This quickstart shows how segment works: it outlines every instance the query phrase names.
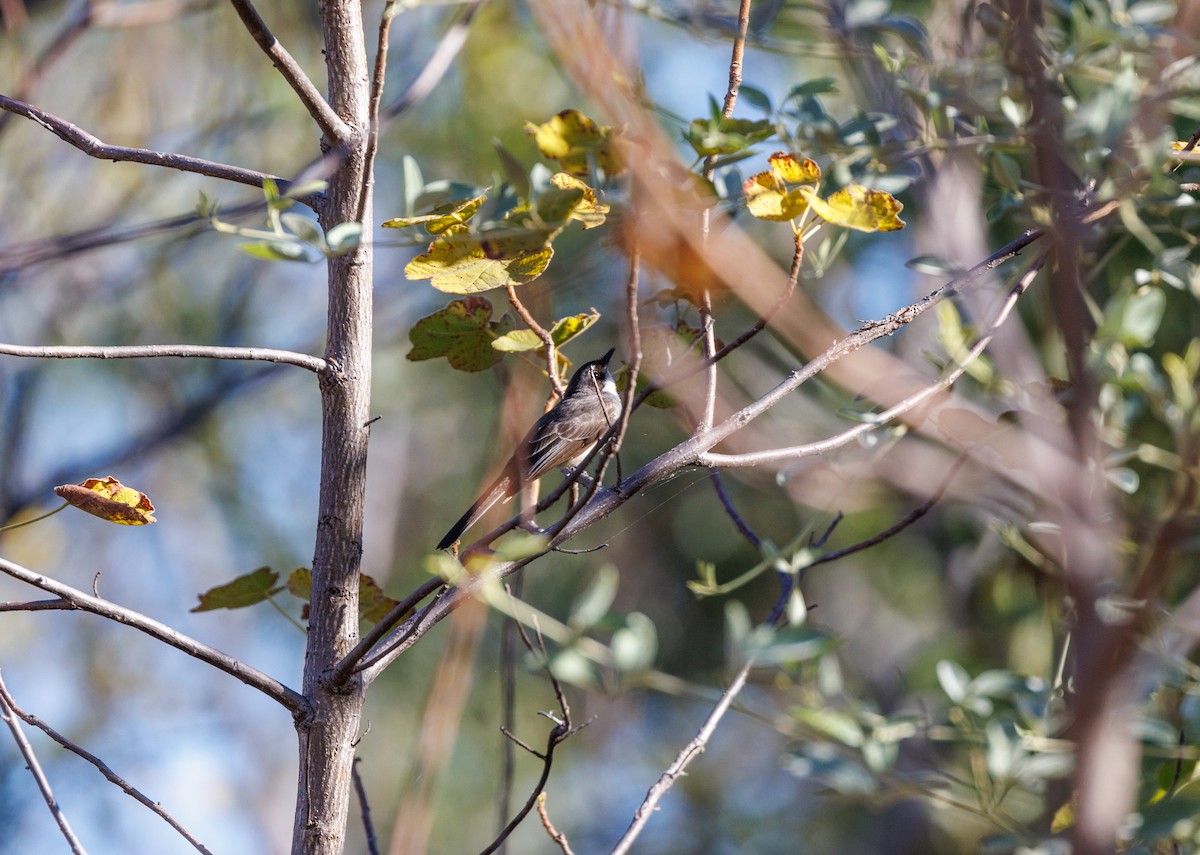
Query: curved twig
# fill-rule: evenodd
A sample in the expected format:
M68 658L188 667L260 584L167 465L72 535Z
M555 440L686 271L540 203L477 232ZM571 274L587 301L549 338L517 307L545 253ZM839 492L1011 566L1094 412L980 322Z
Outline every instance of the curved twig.
M266 179L274 180L283 192L291 183L276 176L226 164L180 154L162 152L141 148L111 145L70 122L23 101L0 95L0 109L29 119L89 156L101 160L139 163L194 173L256 187L262 187Z
M0 571L16 579L56 595L69 603L71 608L92 613L136 629L226 673L273 699L297 716L303 715L308 710L308 699L266 674L237 659L200 642L142 614L102 598L94 596L37 573L0 557Z
M291 87L314 120L322 130L332 145L339 146L349 145L353 136L353 129L337 115L297 62L270 31L250 0L229 0L250 34L270 59L280 74Z
M109 781L160 817L197 850L205 855L211 855L210 851L202 844L167 811L113 772L111 768L100 759L65 737L37 716L26 712L17 706L2 679L0 677L0 701L8 707L10 711L31 726L40 730L64 748L80 757L92 765Z
M86 855L86 851L72 829L65 815L53 794L52 789L28 740L21 729L16 712L8 701L8 696L0 680L0 719L4 720L12 733L14 740L48 807L69 847L74 855Z

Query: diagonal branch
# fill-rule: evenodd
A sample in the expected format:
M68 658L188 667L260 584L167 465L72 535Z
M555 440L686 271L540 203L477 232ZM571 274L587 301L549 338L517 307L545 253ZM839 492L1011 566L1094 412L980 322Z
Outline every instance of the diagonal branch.
M307 713L309 704L306 698L268 675L237 659L187 636L138 612L56 581L0 557L0 571L14 578L58 596L70 604L69 608L89 612L136 629L232 676L245 684L262 692L282 705L297 717Z
M16 712L8 701L7 690L0 693L0 719L5 721L13 735L14 740L48 807L67 843L74 855L86 855L86 851L76 836L55 797L48 781L39 763L31 745L21 729ZM4 686L0 681L0 690Z
M476 13L486 0L471 0L461 16L444 35L422 70L402 94L381 112L380 121L390 121L402 115L427 96L446 73L454 59L465 43L469 25Z
M352 139L354 133L351 127L337 115L301 67L270 31L250 0L229 0L251 35L271 60L276 69L295 92L309 113L325 134L332 147L346 146Z
M34 358L80 358L113 359L177 357L270 362L298 366L319 374L326 370L328 363L322 358L291 351L264 348L194 345L183 344L118 346L29 346L5 343L0 343L0 355Z
M727 454L704 452L698 455L698 460L704 465L725 467L747 467L817 455L838 448L912 410L946 389L959 379L969 365L983 352L1014 309L1018 300L1032 283L1048 258L1048 253L1044 252L1033 262L1010 292L987 331L982 335L957 367L935 382L928 385L874 417L832 437L803 445L738 454ZM765 411L766 407L758 408L767 399L779 400L771 392L729 419L724 425L737 424L739 417L751 410L758 410L743 421L747 422ZM777 389L788 385L789 381L784 381ZM794 372L793 378L804 372Z
M0 704L6 705L10 711L31 726L40 730L60 745L93 765L105 778L160 817L201 853L211 855L210 851L205 847L172 816L161 807L117 775L99 758L72 742L35 715L26 712L17 706L2 679L0 677Z
M260 188L269 177L285 192L291 183L276 176L226 164L180 154L161 152L148 149L111 145L70 122L25 102L0 94L0 109L29 119L91 157L116 162L134 162L194 173Z
M704 752L718 725L744 686L754 662L752 657L744 664L709 715L695 737L681 750L673 762L650 789L625 833L612 850L612 855L626 855L657 807L659 801L685 771L694 759Z

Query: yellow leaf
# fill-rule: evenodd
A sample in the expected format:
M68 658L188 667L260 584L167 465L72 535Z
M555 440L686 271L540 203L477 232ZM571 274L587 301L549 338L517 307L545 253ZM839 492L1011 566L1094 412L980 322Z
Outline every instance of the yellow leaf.
M551 185L562 190L582 191L581 196L572 207L566 219L579 221L585 230L603 224L610 210L609 206L598 202L595 190L581 180L565 173L557 173L550 178ZM539 201L539 213L542 206Z
M806 197L813 211L823 219L833 224L866 232L901 230L906 224L898 215L904 206L890 194L883 191L873 190L858 184L850 184L823 200L809 188L799 188Z
M430 279L432 286L444 292L458 294L470 294L530 281L545 270L553 255L553 249L548 245L528 251L529 243L524 243L518 252L502 238L490 238L485 242L464 236L456 235L448 239L444 236L434 241L426 252L412 259L405 268L405 275L410 279Z
M798 189L788 190L783 184L776 173L771 171L765 171L752 176L743 183L743 192L746 198L748 213L757 218L778 221L788 221L802 214L809 205Z
M821 178L821 171L815 161L801 156L785 152L777 152L768 159L771 167L782 180L789 183L815 183Z
M1051 834L1059 834L1070 829L1075 823L1076 816L1075 809L1074 794L1072 799L1063 804L1056 810L1052 819Z
M437 235L462 226L474 216L486 200L488 194L484 193L469 199L443 203L433 207L429 214L404 218L393 218L381 223L384 228L402 228L422 223L430 234Z
M55 492L68 503L88 513L117 524L126 525L143 525L156 522L153 505L145 494L123 485L111 475L103 479L90 478L78 485L72 484L55 487Z
M576 110L570 109L561 112L542 125L526 122L526 132L533 135L540 153L545 157L558 161L563 171L575 176L585 176L589 174L589 157L593 159L598 167L608 176L617 176L625 170L614 144L616 133L612 128L598 125L587 116Z

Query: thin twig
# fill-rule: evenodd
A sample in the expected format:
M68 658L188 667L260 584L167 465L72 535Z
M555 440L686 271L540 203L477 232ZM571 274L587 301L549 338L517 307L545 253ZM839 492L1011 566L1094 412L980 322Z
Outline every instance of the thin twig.
M386 0L381 16L377 37L376 54L372 77L368 106L368 127L365 151L365 170L358 200L356 220L362 221L373 189L375 172L375 160L378 147L379 131L379 113L386 77L386 68L391 24L396 12L396 0Z
M536 806L538 815L542 822L543 827L552 840L557 844L564 855L574 855L565 834L556 829L550 819L545 805L547 800L547 794L543 793L539 795Z
M777 625L783 618L797 575L804 575L815 566L832 562L875 546L893 537L925 516L943 497L951 482L959 470L969 457L969 453L963 453L952 465L932 496L911 511L890 527L855 544L829 552L815 558L806 565L792 573L782 574L786 580L780 595L765 623L771 626ZM841 518L840 513L835 522Z
M550 669L549 660L541 632L537 631L537 649L519 621L513 621L525 646L530 652L540 656L555 693L561 715L557 718L547 713L542 713L556 723L548 735L545 752L538 752L509 733L504 734L542 762L543 766L540 777L526 803L489 846L482 850L480 855L490 855L498 850L534 807L542 795L552 767L554 750L562 742L587 725L590 721L578 726L572 725L570 708L561 685Z
M874 417L832 437L804 445L739 454L701 453L696 458L703 465L725 467L739 467L754 466L817 455L840 447L912 410L951 386L986 348L1044 265L1048 255L1044 253L1033 262L1010 292L987 330L977 341L958 366L937 381L928 385ZM749 421L780 399L776 392L783 388L796 388L791 383L799 376L809 376L810 362L802 371L794 372L791 378L729 419L724 426L736 425L738 421Z
M716 348L715 321L712 309L712 298L709 289L705 288L700 293L699 311L701 323L702 349L705 360L705 389L703 407L695 432L702 433L710 429L714 423L718 376L714 359ZM742 67L751 0L740 0L737 28L733 42L729 69L727 91L724 98L722 114L726 119L731 118L735 108L742 75ZM717 155L710 155L704 160L703 178L711 183L715 173ZM701 226L704 238L708 237L710 226L710 209L705 207L701 215Z
M2 678L0 678L0 701L21 719L31 726L36 727L64 748L80 757L92 765L110 782L160 817L196 849L205 855L211 855L210 851L202 844L170 814L158 804L129 784L100 759L68 739L37 716L24 711L16 704Z
M708 472L710 480L719 499L726 512L738 530L750 543L756 549L762 549L762 540L753 530L739 513L733 504L732 500L724 486L719 470L709 467Z
M387 615L368 631L327 677L328 684L332 686L342 685L357 670L356 666L377 642L381 639L420 602L443 587L445 583L441 578L433 578L426 581L395 606Z
M30 104L4 95L0 95L0 109L29 119L89 156L100 160L142 163L231 181L249 186L262 187L266 179L274 180L283 192L290 186L290 182L276 176L226 164L180 154L160 152L148 149L110 145L72 123Z
M254 347L240 347L174 344L119 346L30 346L6 343L0 343L0 355L33 358L72 359L76 358L99 359L129 359L173 357L180 358L198 358L243 361L259 361L293 365L318 373L325 371L328 365L323 358L291 351Z
M510 282L505 285L506 292L511 304L521 319L527 326L542 342L546 363L546 371L553 390L553 396L547 406L552 406L553 402L561 399L564 393L564 388L558 371L556 347L549 331L542 327L520 300L516 293L515 286Z
M322 130L333 147L347 146L352 142L353 130L332 108L296 61L270 31L250 0L230 0L234 8L247 30L270 59L280 74L291 87L314 120Z
M612 855L626 855L656 809L659 801L674 784L695 758L704 752L716 728L727 711L744 686L754 662L752 657L744 664L707 718L694 739L686 745L647 793L646 797L636 811L631 824L612 851Z
M21 729L18 717L8 700L8 694L0 679L0 718L6 722L13 736L14 740L50 811L74 855L86 855L86 851L73 831L65 814L55 798L51 787L39 763L31 745Z
M364 829L369 855L380 855L376 833L371 816L371 812L364 784L358 769L361 758L355 757L351 769L353 783L360 807L361 819Z
M308 708L308 699L266 674L235 658L206 645L140 613L51 579L0 557L0 572L53 594L69 602L73 609L89 612L136 629L224 672L273 699L297 716L305 713Z
M462 15L445 34L422 70L403 93L382 112L383 121L391 121L406 112L428 95L445 74L465 42L469 25L477 12L486 0L472 0L467 5Z

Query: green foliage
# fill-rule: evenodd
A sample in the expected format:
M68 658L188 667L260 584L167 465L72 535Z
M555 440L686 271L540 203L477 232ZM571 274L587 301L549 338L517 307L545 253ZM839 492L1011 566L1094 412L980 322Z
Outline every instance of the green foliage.
M513 328L513 321L507 314L496 320L492 319L493 309L489 300L481 297L469 297L451 301L446 307L418 321L410 331L409 338L414 346L406 358L415 362L445 356L455 370L471 372L484 370L500 361L503 355L500 349L493 347L494 342L509 334Z

